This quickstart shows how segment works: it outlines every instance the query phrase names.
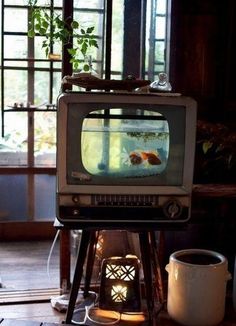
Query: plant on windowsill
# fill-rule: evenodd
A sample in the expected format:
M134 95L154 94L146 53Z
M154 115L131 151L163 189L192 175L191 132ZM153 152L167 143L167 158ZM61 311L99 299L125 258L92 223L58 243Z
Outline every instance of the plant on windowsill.
M38 6L38 0L29 0L28 5L30 8L28 36L32 38L38 35L44 37L42 44L42 49L44 49L46 57L56 58L49 52L54 44L60 42L62 46L68 45L72 46L67 48L70 55L70 62L73 66L73 70L77 70L80 66L81 62L83 62L82 70L86 72L90 71L90 66L88 62L85 61L88 54L88 50L92 48L98 48L98 45L94 35L94 26L83 28L80 23L74 20L67 21L63 20L62 16L53 10L50 10L49 6ZM74 41L72 45L72 40Z

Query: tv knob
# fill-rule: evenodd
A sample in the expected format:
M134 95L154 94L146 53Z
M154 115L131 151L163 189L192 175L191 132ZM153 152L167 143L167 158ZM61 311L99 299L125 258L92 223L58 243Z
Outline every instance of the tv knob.
M72 196L72 201L76 204L80 203L79 202L79 196L75 195Z
M181 215L182 211L182 205L179 201L175 199L171 199L166 202L163 207L163 211L166 217L170 219L176 219Z
M77 209L73 209L72 214L75 216L79 216L80 214L79 210Z

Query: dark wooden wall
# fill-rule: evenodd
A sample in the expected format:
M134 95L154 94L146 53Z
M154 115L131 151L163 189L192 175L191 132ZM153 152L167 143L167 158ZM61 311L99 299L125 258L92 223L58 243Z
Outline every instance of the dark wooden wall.
M216 191L219 183L236 183L236 42L236 0L219 1L211 0L172 0L171 21L170 64L170 80L174 91L195 98L198 104L198 125L194 183L214 183ZM229 260L230 269L233 273L233 263L236 252L235 232L236 228L235 215L235 198L224 199L224 195L213 199L207 197L203 199L199 198L193 201L192 216L188 229L184 231L166 233L167 255L176 250L187 248L201 247L202 248L216 250L226 255ZM205 155L202 150L202 141L208 141L215 143ZM219 151L223 145L224 149Z
M236 35L236 1L232 0L226 0L222 2L211 0L172 0L172 16L170 72L170 77L174 90L180 92L185 95L193 96L198 102L198 114L199 118L205 118L211 121L223 121L232 122L232 118L236 118L236 94L235 90L236 60L236 49L235 45Z

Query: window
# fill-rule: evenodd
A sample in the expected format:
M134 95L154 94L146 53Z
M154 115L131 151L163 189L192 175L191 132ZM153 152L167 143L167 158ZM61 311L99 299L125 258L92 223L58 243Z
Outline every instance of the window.
M26 0L1 0L2 35L1 40L1 116L2 136L0 140L0 172L4 181L0 182L7 189L11 189L11 185L18 184L23 191L25 206L20 214L13 210L10 198L0 200L8 219L30 219L45 218L38 210L40 200L42 211L49 219L54 218L55 214L54 204L50 205L46 198L54 201L50 193L55 186L56 146L56 100L61 88L61 77L62 63L60 59L52 60L45 58L45 54L41 47L42 38L38 36L32 39L27 36L28 17L29 11ZM131 0L113 1L111 39L107 38L106 13L107 1L101 0L74 0L73 7L73 16L83 24L94 24L96 36L100 49L93 53L93 68L99 76L104 76L108 59L106 51L107 44L111 41L110 74L111 78L121 79L130 74L146 79L155 80L159 72L168 70L168 0ZM49 7L54 3L54 7L58 12L62 12L62 0L46 1ZM61 46L56 45L52 50L59 51ZM49 206L51 210L43 209L43 205ZM33 209L28 196L34 201ZM38 4L45 4L45 0L39 0ZM48 196L42 197L45 190ZM14 166L14 170L9 171Z
M56 100L61 88L61 73L62 65L61 60L49 60L45 58L45 54L41 47L42 37L29 38L27 35L27 29L29 9L26 5L26 1L6 0L2 2L2 12L3 30L1 43L3 56L1 59L2 67L1 75L2 85L2 133L4 137L1 141L1 149L2 153L0 161L1 166L55 167L56 137L56 112L55 108ZM86 2L87 8L81 7L81 1L75 1L74 18L79 20L82 26L87 23L95 25L95 32L99 41L99 48L102 49L103 19L104 13L103 0L91 1ZM94 56L95 68L101 71L101 49ZM62 1L54 1L54 8L60 13L62 9ZM52 47L51 51L58 50L57 44L56 49ZM52 1L48 4L52 6Z

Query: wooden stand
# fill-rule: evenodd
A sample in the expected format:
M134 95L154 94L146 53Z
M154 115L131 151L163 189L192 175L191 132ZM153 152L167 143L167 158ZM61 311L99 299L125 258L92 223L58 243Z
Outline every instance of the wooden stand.
M156 300L161 305L163 302L163 291L161 274L158 256L158 251L155 233L152 231L140 231L139 234L139 240L144 278L145 295L146 297L149 325L155 325L155 316ZM81 282L86 257L88 257L85 275L84 292L84 298L88 295L89 291L93 268L95 257L97 241L98 241L98 231L93 231L83 230L82 233L80 245L78 252L73 281L71 289L69 303L65 322L68 324L72 323L73 315L77 297Z

